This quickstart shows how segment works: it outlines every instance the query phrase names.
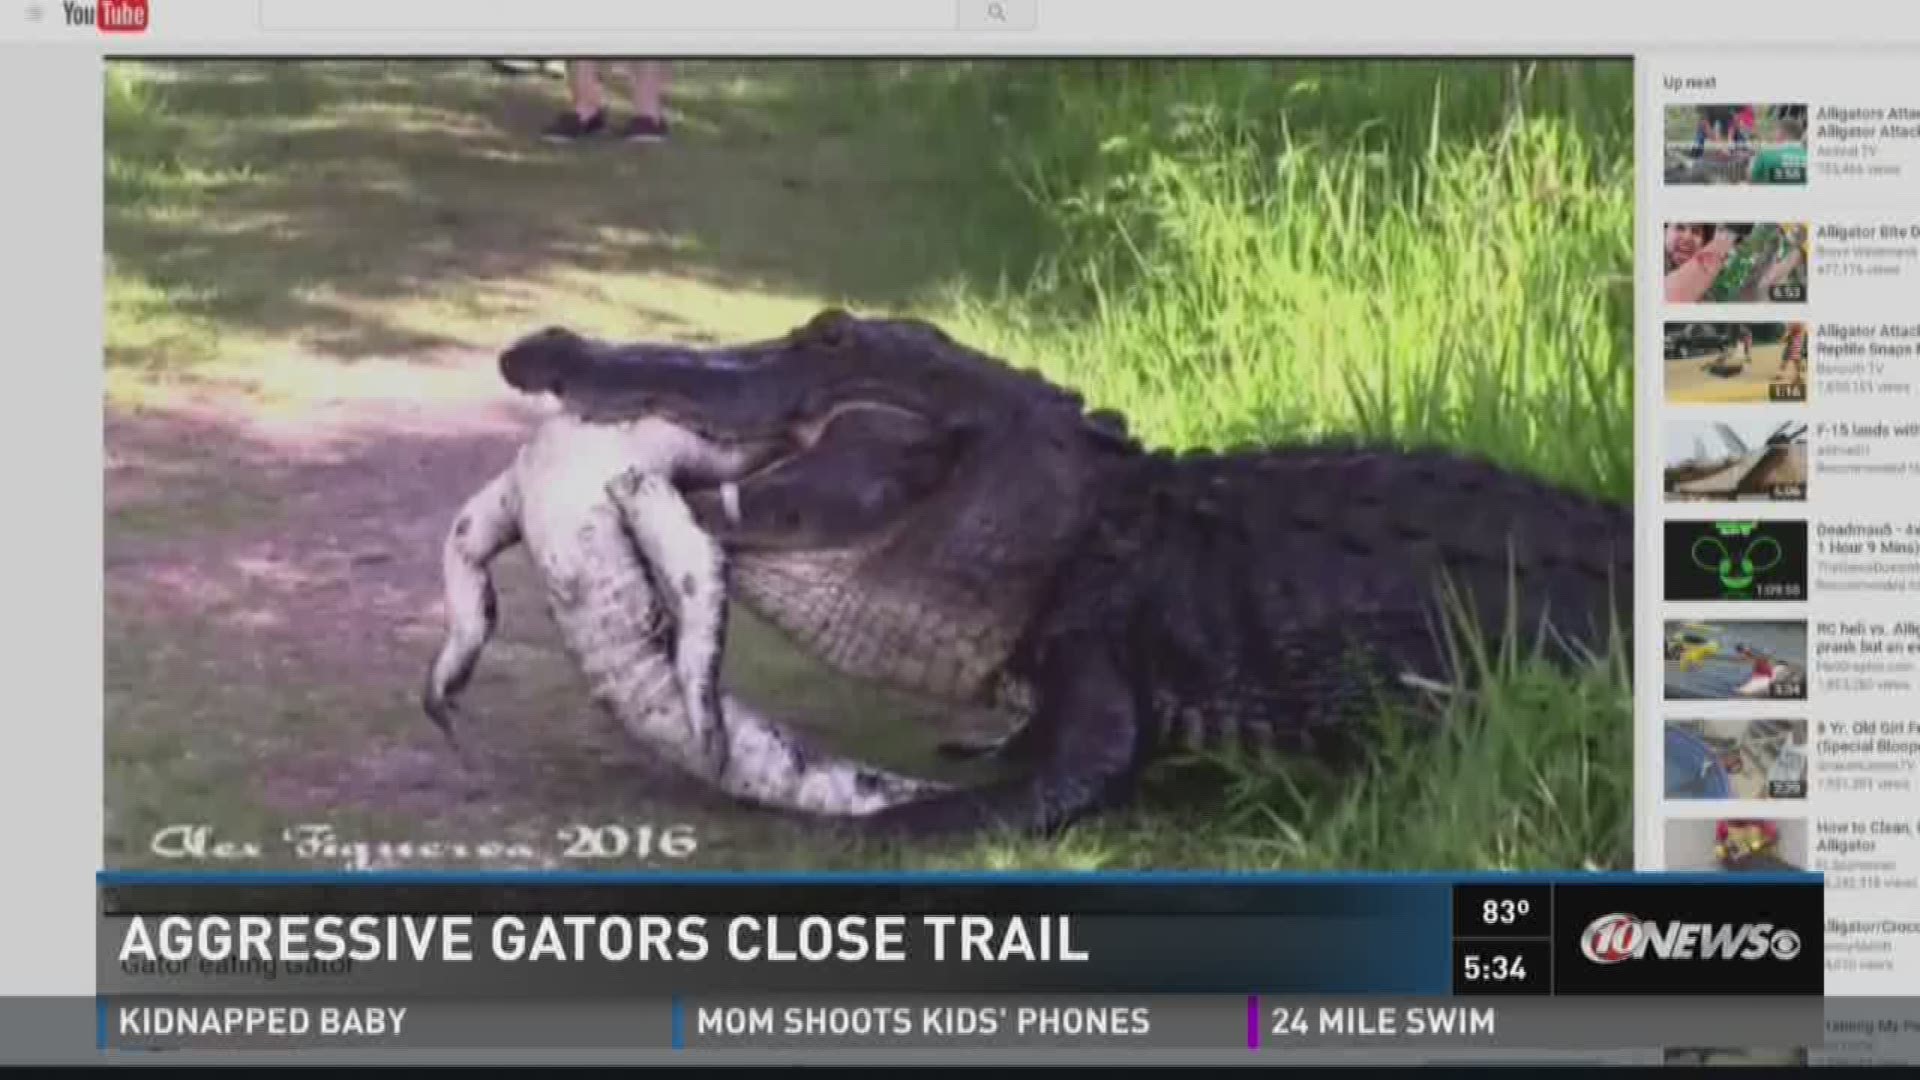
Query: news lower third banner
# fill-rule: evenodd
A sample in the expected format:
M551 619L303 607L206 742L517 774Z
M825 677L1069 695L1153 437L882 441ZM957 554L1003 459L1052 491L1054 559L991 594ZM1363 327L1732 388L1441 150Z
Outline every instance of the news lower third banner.
M1818 878L1588 876L1563 879L1209 880L1195 883L938 881L677 883L385 882L378 875L290 884L104 876L101 888L99 1038L103 1049L375 1047L574 1047L659 1049L1226 1048L1617 1048L1688 1044L1710 1029L1719 1045L1805 1046L1823 1038L1823 890Z

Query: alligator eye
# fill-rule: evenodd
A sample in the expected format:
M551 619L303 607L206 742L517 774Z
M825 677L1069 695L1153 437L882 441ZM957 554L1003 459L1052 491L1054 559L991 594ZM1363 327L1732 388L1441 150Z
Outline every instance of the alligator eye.
M886 481L879 481L862 488L856 498L856 503L860 511L866 515L872 515L883 510L887 506L899 498L896 484Z

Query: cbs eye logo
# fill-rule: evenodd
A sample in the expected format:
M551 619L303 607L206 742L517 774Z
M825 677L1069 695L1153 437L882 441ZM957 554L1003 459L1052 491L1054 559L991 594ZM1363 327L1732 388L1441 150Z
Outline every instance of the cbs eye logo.
M1702 536L1695 540L1691 548L1691 557L1695 566L1715 576L1728 599L1752 598L1757 578L1779 566L1785 554L1778 541L1769 536L1754 537L1731 532L1717 536Z

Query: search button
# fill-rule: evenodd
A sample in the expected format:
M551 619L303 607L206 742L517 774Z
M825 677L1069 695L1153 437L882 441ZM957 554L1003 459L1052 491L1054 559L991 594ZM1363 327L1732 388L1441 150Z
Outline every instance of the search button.
M963 30L1032 30L1036 27L1038 0L958 0L958 27Z

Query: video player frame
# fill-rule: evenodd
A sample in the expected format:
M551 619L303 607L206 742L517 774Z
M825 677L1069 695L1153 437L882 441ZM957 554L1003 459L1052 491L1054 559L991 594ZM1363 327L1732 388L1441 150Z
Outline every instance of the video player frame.
M1760 403L1798 403L1808 401L1811 367L1811 328L1805 322L1670 321L1663 326L1663 380L1665 399L1670 404L1734 405Z
M1362 786L1295 797L1338 739L1307 738L1258 765L1254 804L1275 814L1188 816L1157 784L1053 774L1105 760L1027 755L1022 684L1003 692L1004 640L1018 640L1055 599L1006 601L1005 609L914 623L921 609L996 607L1014 593L971 526L973 508L1007 520L1038 583L1075 564L1051 550L1099 512L1103 469L1037 466L1048 447L1286 449L1309 433L1375 435L1377 401L1447 401L1448 410L1399 410L1384 434L1442 445L1591 500L1597 520L1629 537L1634 413L1632 303L1593 304L1592 282L1633 281L1634 65L1620 57L1525 65L1475 58L673 58L662 104L676 123L658 144L631 120L625 73L598 68L610 123L582 127L561 62L492 59L109 57L104 83L106 863L117 870L307 872L832 873L1080 866L1177 869L1633 866L1626 665L1569 665L1553 706L1518 702L1491 720L1448 703L1478 735L1454 765L1411 754ZM540 388L502 377L509 346L550 326L660 354L724 357L853 325L915 319L945 335L879 334L864 359L934 361L962 345L1070 392L1088 426L1027 453L1023 432L919 440L879 466L927 469L1011 494L914 496L914 550L887 549L889 574L821 593L828 632L797 602L777 614L728 608L720 688L803 749L720 760L584 672L555 614L580 579L555 573L530 543L492 550L480 564L466 510L511 477L548 415ZM1179 189L1220 217L1206 233L1132 253L1111 241L1127 223L1153 219L1172 164L1200 186ZM808 504L837 519L793 542L826 552L793 580L860 563L881 542L829 498ZM1183 738L1284 744L1304 711L1180 716ZM1401 528L1440 534L1459 522L1457 499L1406 498L1375 561L1339 574L1401 567ZM1546 792L1497 733L1546 734L1541 758L1600 762L1608 781L1557 769ZM1368 618L1342 580L1328 580L1311 655ZM953 382L916 405L924 432L970 431ZM1489 523L1537 513L1557 533L1565 522L1509 488L1485 484ZM877 844L859 834L902 789L923 822ZM1620 804L1573 829L1539 827L1569 801L1602 791ZM1388 832L1341 815L1355 792L1404 822ZM1214 350L1284 327L1313 348ZM1219 583L1227 613L1268 585L1250 572ZM1241 773L1208 767L1192 794L1225 799ZM703 492L758 520L752 483ZM1516 409L1558 411L1551 431L1501 419ZM1543 205L1517 177L1553 175L1565 184ZM1510 139L1500 102L1548 138ZM764 400L817 400L822 387L793 383ZM875 409L822 412L857 429ZM1112 812L1078 798L1111 782ZM1410 454L1403 489L1427 485Z
M1796 417L1784 420L1756 419L1734 411L1676 410L1667 417L1666 459L1663 472L1663 498L1670 503L1804 502L1806 498L1810 472L1809 423Z
M1772 719L1726 718L1679 718L1666 720L1664 735L1664 797L1669 800L1803 800L1808 794L1809 758L1808 723L1804 718Z
M1722 520L1670 520L1665 523L1665 598L1670 601L1786 602L1807 600L1809 573L1808 527L1806 521Z
M1805 186L1808 181L1808 106L1804 103L1715 102L1699 104L1668 104L1663 112L1664 183L1674 186Z
M1664 629L1664 700L1806 700L1809 668L1808 623L1804 620L1734 620L1705 618L1690 620L1667 620Z
M1788 873L1805 870L1809 867L1810 825L1804 817L1725 817L1706 818L1676 817L1666 821L1664 843L1666 865L1669 871L1702 872L1706 871Z
M1807 302L1811 260L1810 227L1806 222L1723 222L1689 220L1667 222L1663 228L1665 300L1674 304L1798 304Z

